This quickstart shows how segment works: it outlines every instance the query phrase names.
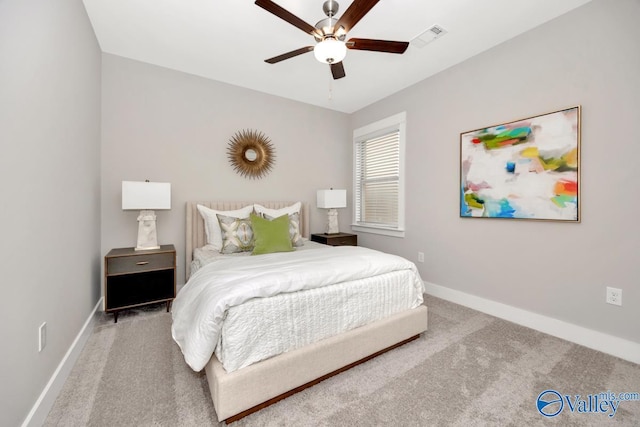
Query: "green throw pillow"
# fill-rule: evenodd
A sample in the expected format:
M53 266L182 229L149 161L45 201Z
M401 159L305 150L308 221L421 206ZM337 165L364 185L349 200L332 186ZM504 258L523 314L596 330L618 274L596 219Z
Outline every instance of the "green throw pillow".
M292 246L297 247L305 245L300 231L300 226L299 213L297 212L289 215L289 233L292 244ZM261 216L268 220L272 220L276 218L265 213Z
M250 219L253 231L255 245L252 253L253 255L266 254L276 252L288 252L293 250L289 233L289 218L286 214L270 221L251 213Z

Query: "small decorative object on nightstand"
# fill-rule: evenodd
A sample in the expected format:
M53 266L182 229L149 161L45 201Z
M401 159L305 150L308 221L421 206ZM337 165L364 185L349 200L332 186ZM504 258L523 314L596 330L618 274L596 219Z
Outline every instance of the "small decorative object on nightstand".
M357 235L353 234L345 233L340 232L335 234L311 234L311 241L312 241L332 246L357 246Z
M159 249L142 251L137 251L133 248L124 248L112 249L105 257L105 282L104 286L105 306L105 312L113 312L115 323L118 318L118 312L124 309L165 301L168 313L176 293L176 251L173 245L162 245Z

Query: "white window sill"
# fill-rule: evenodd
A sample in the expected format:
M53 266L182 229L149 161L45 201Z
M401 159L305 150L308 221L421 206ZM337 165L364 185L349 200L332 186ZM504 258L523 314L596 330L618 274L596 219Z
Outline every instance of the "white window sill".
M376 234L395 237L404 238L405 234L404 229L393 229L389 228L372 226L370 225L352 224L352 230L358 232Z

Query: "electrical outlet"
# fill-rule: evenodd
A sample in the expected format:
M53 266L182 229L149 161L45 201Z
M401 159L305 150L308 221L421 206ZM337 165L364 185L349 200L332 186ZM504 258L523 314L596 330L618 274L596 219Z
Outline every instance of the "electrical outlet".
M44 322L40 325L38 335L39 342L38 351L40 352L45 348L46 344L46 322Z
M424 253L422 252L418 252L418 262L424 262Z
M606 287L606 302L610 304L621 306L622 306L622 289L610 287Z

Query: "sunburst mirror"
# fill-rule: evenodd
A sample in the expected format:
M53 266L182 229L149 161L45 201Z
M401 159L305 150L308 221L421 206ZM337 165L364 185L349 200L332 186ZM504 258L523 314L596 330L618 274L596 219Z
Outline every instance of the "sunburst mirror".
M272 143L263 133L253 130L242 130L233 135L227 147L227 152L229 160L234 169L243 176L255 179L259 179L271 170L274 162L274 149Z

